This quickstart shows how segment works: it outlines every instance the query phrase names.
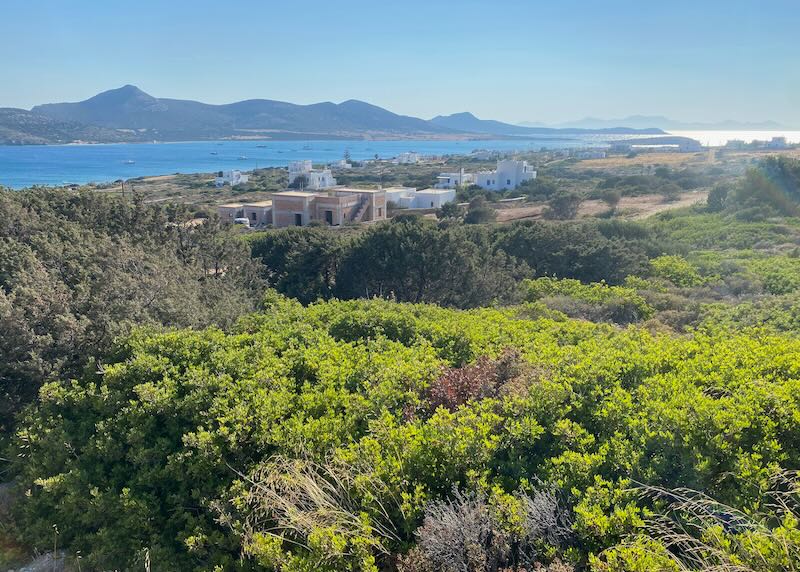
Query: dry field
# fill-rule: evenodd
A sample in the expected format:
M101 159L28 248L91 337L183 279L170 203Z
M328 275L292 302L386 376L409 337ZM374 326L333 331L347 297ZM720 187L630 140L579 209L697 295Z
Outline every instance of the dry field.
M678 200L670 202L665 202L661 194L654 194L622 198L617 208L617 218L630 220L643 219L663 211L686 207L705 202L709 191L693 191L681 194ZM546 206L529 204L518 207L497 209L497 221L502 223L520 220L540 219ZM609 207L601 200L586 200L582 204L578 214L578 218L591 217L597 216L607 211Z

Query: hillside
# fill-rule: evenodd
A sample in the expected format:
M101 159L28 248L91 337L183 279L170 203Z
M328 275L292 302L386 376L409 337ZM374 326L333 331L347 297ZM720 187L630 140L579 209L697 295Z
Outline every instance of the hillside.
M0 108L0 145L63 144L77 141L92 142L118 142L135 140L137 134L103 127L85 125L71 121L66 121L30 112L22 109L10 108Z
M265 138L286 139L442 138L447 139L504 137L530 137L583 135L592 133L613 135L636 134L658 135L664 133L658 129L633 129L622 127L607 129L562 129L513 125L497 121L479 119L470 113L459 113L427 120L395 113L363 101L349 100L339 103L326 102L304 105L265 99L251 99L223 105L214 105L196 101L154 97L132 85L106 91L80 102L37 105L30 111L15 109L0 110L0 144L53 144L75 142L127 142Z
M431 123L451 129L500 136L564 135L596 133L619 134L663 134L662 130L651 127L636 129L618 126L599 129L589 129L571 128L561 129L545 127L533 127L510 124L492 120L482 120L467 111L446 116L438 116L431 119Z
M33 113L62 121L68 121L117 129L130 129L147 134L148 139L177 140L266 136L282 138L286 135L297 134L333 135L360 138L367 136L419 136L456 135L454 130L419 119L400 115L361 101L351 100L338 104L327 102L308 105L300 105L273 100L255 99L222 105L212 105L195 101L160 98L153 97L134 86L128 85L121 88L104 92L82 102L39 105L33 108Z

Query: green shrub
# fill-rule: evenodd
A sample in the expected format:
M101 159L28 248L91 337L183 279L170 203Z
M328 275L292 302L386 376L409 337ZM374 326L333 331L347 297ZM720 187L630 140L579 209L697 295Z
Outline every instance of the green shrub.
M525 301L532 302L543 300L550 307L573 317L581 317L598 321L611 321L623 324L630 323L647 319L653 315L653 309L635 289L624 286L610 286L604 283L584 284L577 280L544 277L537 279L524 281L522 287L525 293ZM578 306L564 302L568 300L577 302ZM601 310L593 312L587 311L587 307Z
M698 286L704 283L705 279L699 274L696 268L683 257L675 255L666 255L651 260L651 269L653 276L665 279L671 282L676 286L681 287L687 287Z

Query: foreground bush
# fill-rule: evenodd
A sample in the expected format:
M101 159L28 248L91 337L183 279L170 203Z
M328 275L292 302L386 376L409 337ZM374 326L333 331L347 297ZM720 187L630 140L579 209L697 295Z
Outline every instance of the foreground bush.
M690 487L744 511L756 509L775 469L800 467L800 340L757 332L703 333L677 338L571 320L521 319L514 309L460 311L379 301L334 302L303 306L272 296L264 313L247 317L229 334L216 329L162 333L138 332L120 344L106 366L77 380L45 384L38 406L27 411L11 452L24 498L17 510L27 539L46 551L57 525L60 546L96 569L140 569L146 554L156 570L393 570L399 561L440 567L435 545L459 533L477 559L513 568L526 562L541 566L586 568L590 559L643 529L652 501L630 493L630 479L663 488ZM550 505L535 495L553 490L570 532L566 538L536 528ZM449 529L450 515L476 519L477 536ZM474 391L452 394L448 379L474 379Z

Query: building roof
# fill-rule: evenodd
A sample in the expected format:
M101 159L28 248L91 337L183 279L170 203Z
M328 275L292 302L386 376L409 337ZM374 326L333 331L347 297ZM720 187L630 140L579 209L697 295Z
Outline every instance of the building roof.
M338 192L361 193L363 194L366 193L375 194L385 192L385 189L361 189L345 187L337 187L330 189Z
M224 204L218 205L218 208L241 208L245 205L241 203L228 203Z
M272 206L272 200L264 200L262 201L248 202L243 204L244 207L267 207Z
M284 191L273 193L273 198L278 197L295 197L310 198L318 195L320 193L307 191L303 191L287 190L289 191Z
M439 189L427 188L416 191L417 194L434 194L438 195L443 194L451 194L455 192L453 189Z

